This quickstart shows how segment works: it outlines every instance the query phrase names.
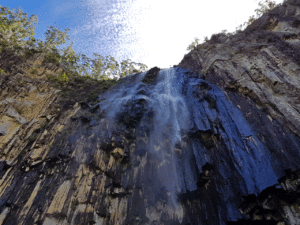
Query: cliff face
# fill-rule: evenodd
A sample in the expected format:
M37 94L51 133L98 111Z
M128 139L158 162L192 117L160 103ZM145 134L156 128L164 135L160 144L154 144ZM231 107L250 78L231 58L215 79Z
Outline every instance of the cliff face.
M205 80L231 92L238 92L257 103L266 110L268 115L273 119L280 121L282 125L289 128L292 132L299 135L300 124L299 115L300 108L299 93L299 88L300 54L299 55L300 8L299 1L286 1L284 4L265 14L257 20L243 32L231 36L227 36L223 34L215 35L210 41L198 46L198 48L185 55L183 59L178 66L189 69L201 75Z
M131 75L122 79L117 85L106 91L110 84L76 78L69 82L53 84L46 75L48 70L57 75L62 69L51 64L39 66L39 55L24 63L13 65L14 58L1 55L1 67L6 69L6 73L0 76L0 179L0 224L227 224L253 224L253 220L261 221L265 224L300 224L299 211L299 172L300 158L298 77L300 61L298 38L300 22L300 1L287 1L256 21L244 31L232 36L218 35L187 54L179 65L174 68L161 70L155 67L144 73ZM28 67L38 67L37 75L30 74Z

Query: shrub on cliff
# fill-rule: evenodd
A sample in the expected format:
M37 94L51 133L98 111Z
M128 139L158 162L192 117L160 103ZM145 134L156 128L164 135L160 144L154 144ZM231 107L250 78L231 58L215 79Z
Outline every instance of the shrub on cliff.
M187 51L188 51L192 50L196 48L199 43L200 45L199 40L199 38L195 37L193 42L187 47Z
M28 14L21 11L20 6L15 13L15 9L10 10L8 7L3 7L2 8L0 4L0 36L2 45L13 43L20 46L31 45L35 40L33 36L35 35L35 28L34 24L37 24L38 18L33 14L28 20ZM29 38L26 40L24 39Z
M253 15L249 17L248 21L245 22L237 27L236 26L236 31L232 33L227 33L227 31L225 30L218 34L214 34L211 36L211 40L214 42L219 42L222 37L222 36L227 35L225 36L231 35L242 30L242 29L251 24L261 16L265 13L268 12L280 4L276 4L276 2L269 0L261 0L258 4L259 8L255 9L256 15L256 17ZM199 42L199 38L196 37L192 43L187 47L187 51L193 50L194 49L200 44ZM208 41L208 38L206 37L205 36L204 41Z
M253 15L249 17L248 21L245 22L237 27L236 26L236 31L239 31L246 27L250 25L256 20L263 15L263 14L268 12L273 9L280 4L276 4L276 2L275 1L267 0L263 0L258 3L259 7L260 8L255 9L256 15L256 17Z

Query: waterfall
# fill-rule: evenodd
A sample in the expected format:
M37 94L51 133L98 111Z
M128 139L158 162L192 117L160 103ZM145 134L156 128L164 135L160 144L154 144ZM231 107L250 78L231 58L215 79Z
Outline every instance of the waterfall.
M134 134L135 143L129 146L132 162L138 162L127 179L131 180L134 189L143 190L143 200L148 208L152 205L151 212L157 210L166 213L175 221L183 222L183 201L192 201L196 198L201 199L195 210L186 208L185 211L191 218L200 216L202 221L207 220L211 216L211 220L221 221L242 218L237 206L231 202L241 195L256 193L271 185L275 184L278 178L275 174L269 153L242 116L241 112L228 101L223 91L199 78L187 76L188 71L179 68L160 69L154 83L147 84L143 81L146 76L147 72L131 75L124 80L123 84L98 97L104 99L99 104L102 110L106 111L107 132L110 139L114 131L122 128ZM206 183L201 184L199 176L207 176L209 170L203 169L209 164L214 170L215 180L213 186L208 190L209 194L205 194ZM224 199L217 208L207 203L210 201L208 196L212 196L216 199ZM158 210L157 202L163 202L165 209ZM216 213L207 214L217 209ZM129 181L124 182L127 186ZM196 215L197 209L200 214Z
M188 128L187 125L190 119L189 112L184 98L181 93L181 83L180 78L175 75L175 69L166 69L159 72L158 82L148 99L150 103L149 105L155 112L154 123L155 125L151 133L149 147L149 153L154 155L156 158L159 171L159 178L168 191L173 206L175 206L176 196L182 189L181 181L178 172L178 160L176 156L175 144L180 143L182 134L186 132Z
M175 144L180 143L182 134L187 131L190 118L189 112L183 96L181 93L182 85L183 80L176 76L175 75L175 69L166 69L159 72L157 84L153 88L150 95L148 96L138 93L145 88L145 84L141 82L146 72L140 74L121 87L114 93L110 93L108 97L102 96L103 98L107 97L105 101L101 102L101 108L108 112L108 118L114 120L116 115L128 101L143 99L147 101L148 105L155 113L152 123L154 125L149 138L148 153L156 162L158 173L158 178L166 189L170 199L169 203L174 207L176 204L176 195L184 188L177 171L178 169L178 160L175 155ZM196 184L194 181L194 188L196 188Z

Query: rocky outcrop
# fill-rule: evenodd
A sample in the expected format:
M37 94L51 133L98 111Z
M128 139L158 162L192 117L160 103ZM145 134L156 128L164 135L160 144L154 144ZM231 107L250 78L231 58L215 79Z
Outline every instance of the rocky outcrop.
M241 220L234 222L230 222L227 224L254 224L255 222L265 224L286 224L286 222L289 224L300 224L300 212L299 210L300 196L299 192L300 188L299 181L300 175L299 170L295 171L291 171L290 169L285 170L286 175L278 179L278 184L276 184L263 190L263 191L256 196L253 194L247 196L243 196L243 201L239 207L242 214L246 215L251 218L248 220Z
M149 70L145 76L142 81L143 82L147 84L155 84L157 82L157 78L158 72L161 70L157 67L153 67L153 68Z
M300 2L296 0L289 0L264 15L255 21L243 31L233 35L219 34L212 36L211 40L197 46L197 48L186 55L178 66L189 69L198 74L207 81L216 85L221 88L253 100L259 108L263 109L273 119L279 120L282 127L286 127L294 133L300 135L300 116L299 118L300 106L299 92L300 84L299 75L300 57L299 53L300 43L299 35L300 29Z

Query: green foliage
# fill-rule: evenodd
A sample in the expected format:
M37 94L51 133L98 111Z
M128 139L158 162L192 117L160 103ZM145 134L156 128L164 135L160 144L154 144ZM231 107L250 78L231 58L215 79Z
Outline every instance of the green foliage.
M46 40L45 45L47 48L54 49L52 48L56 49L58 46L66 43L66 39L69 40L71 40L70 39L67 33L71 29L65 29L65 32L60 31L59 29L53 26L48 26L48 28L45 34L46 36Z
M16 111L21 115L24 113L22 109L20 109L16 108Z
M64 66L66 70L74 74L88 77L92 79L101 80L109 80L111 76L118 77L122 77L134 73L146 71L147 66L141 63L132 62L130 59L124 60L120 63L117 62L114 57L110 56L105 57L95 53L93 55L93 59L89 58L83 54L77 54L73 48L73 42L65 48L60 48L60 46L71 40L68 34L69 28L62 31L57 26L49 26L45 34L46 38L45 42L34 39L35 31L34 33L35 28L34 24L37 24L38 20L35 14L28 19L27 13L23 13L19 7L17 12L13 9L11 10L7 7L0 7L0 53L4 51L8 51L26 58L37 53L43 53L44 57L44 62L49 62L57 65L59 64ZM60 81L68 81L70 76L62 74L59 78ZM47 76L52 79L54 76Z
M5 71L4 70L0 68L0 74L4 74Z
M68 82L69 80L69 76L68 78L69 73L68 76L64 71L58 78L59 81L62 82Z
M89 99L93 100L98 98L98 95L96 90L91 91L88 95L88 99Z
M79 203L79 201L77 200L73 200L71 204L71 210L74 211L75 211L76 208Z
M61 64L62 64L68 67L73 67L78 63L80 56L77 54L75 52L72 47L73 46L73 42L68 46L62 50L61 59Z
M133 73L137 73L145 71L147 68L146 64L132 62L130 59L124 60L120 64L116 61L114 57L110 56L105 57L95 53L93 55L93 59L89 58L81 53L79 57L81 64L77 66L78 73L82 76L88 76L94 79L99 80L109 80L111 76L123 77Z
M36 49L26 49L25 52L25 57L33 56L33 55L37 53L41 53L42 52Z
M80 54L79 58L80 62L77 66L77 70L80 75L83 76L90 76L90 72L92 68L90 64L91 63L91 59L86 56L87 55L81 54Z
M58 64L61 60L61 56L58 50L54 45L50 50L43 50L47 52L47 54L45 56L45 62L49 62L54 64Z
M193 42L187 47L187 51L188 51L192 50L196 48L199 43L200 45L199 40L199 38L195 37Z
M90 79L90 77L84 76L77 76L77 78L76 76L74 80L77 82L83 82L89 79Z
M249 17L248 21L245 22L237 27L236 26L236 31L232 33L227 33L227 31L225 30L224 29L221 33L229 35L237 32L242 30L244 28L251 24L261 16L265 13L273 9L277 6L280 5L275 2L276 1L266 0L261 0L258 4L259 8L255 9L256 15L256 17L253 15ZM193 42L187 47L187 51L189 51L195 49L200 43L199 44L199 39L196 37L195 37ZM296 21L298 22L295 22L295 27L299 25L300 23L300 21ZM208 41L208 37L204 37L204 41Z
M120 76L123 77L129 74L135 73L139 73L144 71L148 68L147 67L145 64L132 62L130 59L126 59L128 60L123 60L121 63L121 67ZM137 66L137 70L136 68Z
M100 76L103 80L107 80L109 76L117 73L117 70L119 65L117 61L111 56L104 57L98 54L94 53L93 56L94 54L95 59L90 61L93 63L92 77L96 78L94 79L99 79Z
M31 74L37 74L38 72L36 68L32 68L30 71Z
M266 0L259 2L258 6L259 5L261 7L255 10L257 16L259 17L263 15L263 13L267 12L275 8L277 5L275 1Z
M0 39L2 39L7 42L13 42L20 45L20 46L24 46L25 44L25 39L28 38L31 40L35 34L34 29L35 31L35 26L32 24L37 24L38 20L36 16L37 15L32 15L28 20L28 14L21 11L20 6L15 13L15 9L10 10L8 7L1 7L1 4L0 6Z
M47 78L51 81L57 80L57 77L53 74L46 74Z
M237 27L236 26L236 31L239 31L243 29L243 27L246 27L250 25L251 24L265 13L266 13L273 9L278 5L275 1L267 0L262 0L258 3L259 7L260 8L255 9L256 15L256 17L253 15L249 17L248 21L245 22Z

